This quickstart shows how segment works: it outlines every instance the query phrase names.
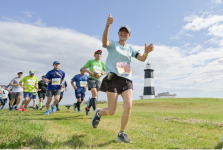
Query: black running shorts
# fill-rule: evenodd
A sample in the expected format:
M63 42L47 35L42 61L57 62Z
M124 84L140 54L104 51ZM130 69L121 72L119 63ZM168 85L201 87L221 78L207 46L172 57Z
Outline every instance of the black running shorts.
M41 98L45 99L46 93L44 93L38 92L38 94L39 100Z
M118 76L115 73L111 80L107 80L107 75L102 81L102 85L101 83L100 91L105 92L111 92L120 94L129 89L132 89L133 91L133 84L131 80Z

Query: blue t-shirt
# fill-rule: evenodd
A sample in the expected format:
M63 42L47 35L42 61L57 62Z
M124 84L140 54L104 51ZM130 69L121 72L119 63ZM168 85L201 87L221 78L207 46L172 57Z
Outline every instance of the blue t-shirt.
M130 64L131 62L131 57L134 57L138 51L133 48L130 46L126 45L125 47L121 45L116 41L110 40L110 44L108 48L107 47L108 52L108 56L106 62L106 73L112 72L119 76L124 77L122 78L126 78L130 80L131 80L131 76L132 76Z
M71 79L74 83L75 80L77 88L76 90L81 92L85 92L86 90L84 88L87 84L88 76L87 75L83 75L83 76L79 74L77 75L76 75Z
M61 88L60 83L61 85L62 81L65 77L65 72L63 72L63 71L59 69L59 70L54 69L50 71L46 74L45 78L49 80L52 80L48 83L47 90L60 90Z

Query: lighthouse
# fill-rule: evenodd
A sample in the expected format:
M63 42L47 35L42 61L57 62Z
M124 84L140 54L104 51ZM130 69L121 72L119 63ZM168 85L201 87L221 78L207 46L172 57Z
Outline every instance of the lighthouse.
M146 64L146 69L144 69L144 86L143 99L153 99L155 96L154 81L154 74L153 76L154 69L152 69L151 63L148 61Z

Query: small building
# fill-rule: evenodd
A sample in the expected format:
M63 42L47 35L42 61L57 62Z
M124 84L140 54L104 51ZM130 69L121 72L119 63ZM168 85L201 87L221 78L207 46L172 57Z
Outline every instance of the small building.
M168 92L165 92L161 93L157 93L159 94L154 97L157 98L176 98L176 95L178 94L173 93L175 94L171 94Z

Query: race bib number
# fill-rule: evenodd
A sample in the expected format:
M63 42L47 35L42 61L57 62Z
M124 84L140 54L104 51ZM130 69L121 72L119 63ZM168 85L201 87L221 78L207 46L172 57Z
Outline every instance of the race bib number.
M52 81L52 85L60 85L61 81L61 79L59 78L53 78Z
M27 85L34 85L35 84L35 80L33 80L29 79L27 83Z
M63 89L62 87L61 92L64 92L64 88Z
M131 68L129 64L124 62L117 62L116 65L116 67L118 71L118 76L131 78L132 73Z
M80 81L80 87L84 87L87 86L87 81Z
M97 66L93 66L93 72L97 73L101 73L102 72L102 68Z

